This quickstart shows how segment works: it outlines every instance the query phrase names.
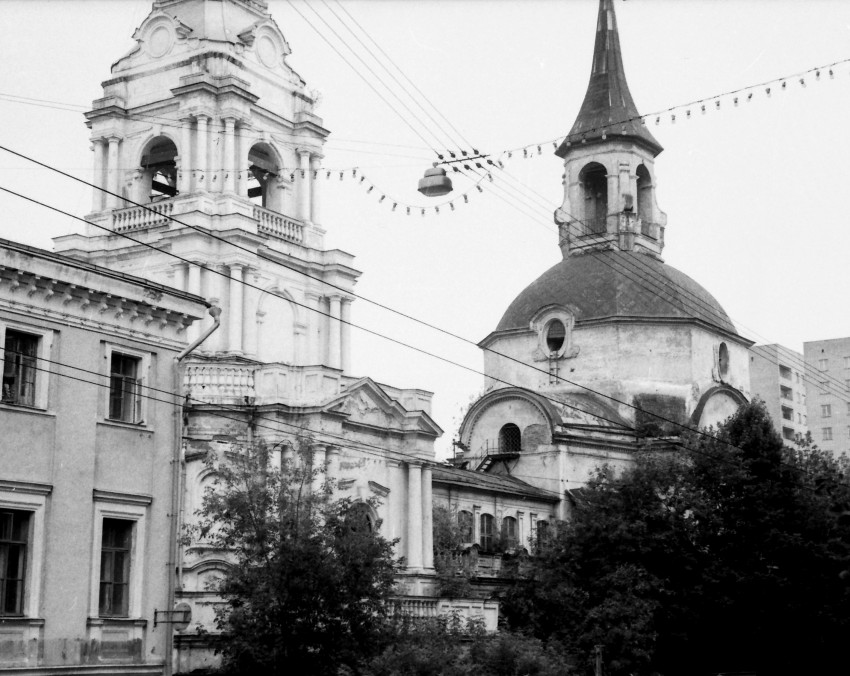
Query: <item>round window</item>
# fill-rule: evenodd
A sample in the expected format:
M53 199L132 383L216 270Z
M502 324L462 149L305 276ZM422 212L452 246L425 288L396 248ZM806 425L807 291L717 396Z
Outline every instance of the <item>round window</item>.
M557 352L563 347L566 335L566 329L562 321L556 319L550 322L546 329L546 343L550 352Z
M727 377L729 366L729 357L728 348L725 343L721 343L718 352L719 369L721 377Z

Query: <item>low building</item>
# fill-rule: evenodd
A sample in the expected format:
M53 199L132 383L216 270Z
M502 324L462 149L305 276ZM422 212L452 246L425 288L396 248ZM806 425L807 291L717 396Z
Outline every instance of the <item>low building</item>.
M807 402L807 371L803 355L779 344L753 346L750 350L750 388L753 396L763 400L778 432L787 442L793 442L800 438L805 438L808 431Z
M821 448L837 454L850 452L850 337L804 342L804 358L809 371L809 380L812 385L807 406L813 441Z
M72 668L61 673L114 673L107 665L120 665L120 674L162 674L170 648L170 625L158 625L158 620L171 620L171 578L167 573L174 560L175 473L180 396L172 396L178 385L176 356L187 347L186 330L206 313L207 304L198 297L139 278L0 239L0 344L3 348L0 434L0 670L13 669L16 674L55 673L56 667Z

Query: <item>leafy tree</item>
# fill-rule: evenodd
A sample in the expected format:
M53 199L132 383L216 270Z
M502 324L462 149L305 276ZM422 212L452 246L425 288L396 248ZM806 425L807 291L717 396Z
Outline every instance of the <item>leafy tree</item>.
M457 512L444 505L433 505L433 533L434 565L437 576L438 592L443 597L457 598L468 597L472 592L470 562L469 556L463 556L463 537L458 523Z
M285 673L336 674L341 664L352 666L379 649L385 637L385 627L397 564L393 557L393 544L379 535L366 516L368 509L347 499L333 499L331 487L321 474L310 468L307 439L299 439L296 459L276 468L264 446L242 450L209 461L216 473L215 485L206 492L193 535L209 545L229 553L233 564L215 587L227 603L216 614L216 628L221 632L218 647L223 657L223 672L235 674L272 674Z
M693 435L675 453L641 453L630 469L619 476L602 467L583 492L572 521L556 533L548 547L532 562L529 574L508 594L504 607L512 626L525 626L541 637L558 637L590 669L595 645L602 645L608 674L691 674L754 670L761 674L808 673L821 666L839 662L850 620L850 593L842 576L850 558L850 524L835 514L848 499L847 461L810 447L786 448L776 433L762 404L745 405L712 436Z

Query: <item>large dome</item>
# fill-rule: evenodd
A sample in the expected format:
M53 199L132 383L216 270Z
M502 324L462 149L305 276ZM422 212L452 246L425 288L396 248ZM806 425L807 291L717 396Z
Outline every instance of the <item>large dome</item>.
M719 303L701 286L688 276L650 256L629 251L611 250L570 256L552 267L531 284L511 303L498 325L496 331L523 328L528 328L531 320L540 309L553 304L566 306L574 311L576 322L610 318L656 318L695 319L732 333L737 333L733 324Z

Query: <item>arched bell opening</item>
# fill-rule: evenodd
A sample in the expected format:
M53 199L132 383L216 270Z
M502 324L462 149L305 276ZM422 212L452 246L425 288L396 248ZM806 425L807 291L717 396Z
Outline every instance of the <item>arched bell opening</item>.
M582 195L582 221L584 225L584 233L589 235L596 234L603 234L607 231L608 197L607 172L601 164L593 162L584 167L579 175Z
M249 168L247 186L248 190L247 195L254 203L268 209L280 212L281 210L278 197L275 193L274 187L280 173L280 165L275 152L270 146L264 143L258 143L251 148L248 156Z
M138 197L140 202L156 202L173 197L178 194L177 183L177 167L176 160L178 153L176 145L168 137L157 137L148 143L142 155L141 164L141 183Z
M651 177L648 170L645 165L641 164L636 170L637 186L637 206L638 216L641 221L641 234L649 236L654 236L652 230L653 223L652 212L652 184Z
M513 423L508 423L503 425L499 432L499 438L498 447L499 453L519 453L521 450L521 432L518 426Z

